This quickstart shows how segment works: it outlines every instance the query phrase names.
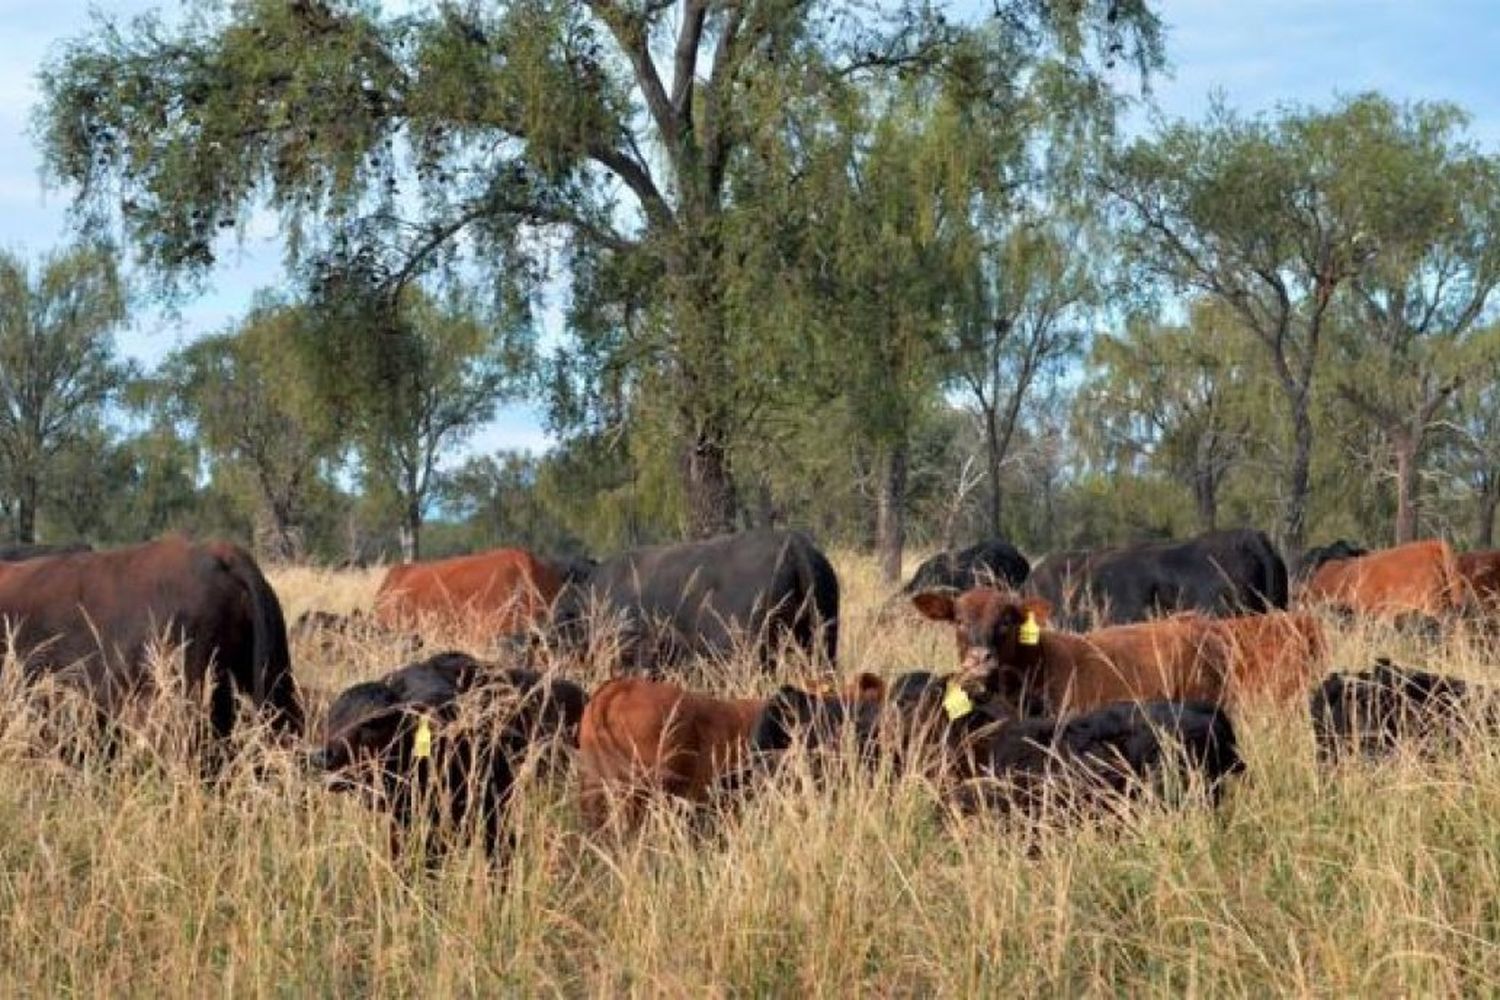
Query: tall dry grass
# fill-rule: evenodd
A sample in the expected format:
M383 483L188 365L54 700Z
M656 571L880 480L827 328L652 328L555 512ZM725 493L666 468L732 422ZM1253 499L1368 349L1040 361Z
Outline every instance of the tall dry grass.
M1444 759L1318 770L1304 718L1263 714L1240 722L1249 769L1218 814L1138 809L1120 823L1026 838L1014 831L950 817L919 779L888 771L814 783L803 768L706 831L674 809L655 813L638 839L601 846L581 837L570 782L529 782L520 800L518 854L502 877L474 850L429 875L389 860L383 821L351 798L327 794L289 753L268 750L241 759L214 788L152 740L128 741L112 763L65 764L33 750L35 717L19 712L0 729L0 987L3 995L431 995L1072 995L1081 993L1399 995L1500 994L1500 752L1480 738ZM868 561L838 559L845 590L844 668L890 672L952 662L950 634L906 615L875 623L885 593ZM1369 624L1334 635L1334 663L1363 668L1378 654L1483 680L1492 674L1493 649L1465 635L1437 646ZM298 643L298 675L325 692L398 666L400 654L372 637L331 650ZM290 618L311 607L350 610L373 596L374 577L294 571L275 576ZM768 690L772 681L748 674L716 682L740 690Z

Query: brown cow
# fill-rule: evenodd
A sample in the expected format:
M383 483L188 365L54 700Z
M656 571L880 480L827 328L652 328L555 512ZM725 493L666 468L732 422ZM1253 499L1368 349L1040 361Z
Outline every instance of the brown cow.
M412 629L433 620L448 626L478 625L493 636L523 632L547 609L562 587L562 576L554 566L523 549L497 549L465 556L391 566L381 584L375 602L378 623L392 629Z
M971 697L987 701L997 699L1022 715L1072 715L1118 701L1166 700L1223 702L1226 693L1231 655L1223 633L1207 618L1191 614L1152 622L1108 627L1081 636L1042 628L1052 607L1042 598L1019 598L997 589L977 588L958 596L936 591L915 595L914 604L925 617L955 624L960 656L959 682Z
M250 555L236 545L220 542L196 545L178 536L106 552L79 552L0 565L0 616L7 631L0 639L22 662L28 680L50 674L85 692L104 716L117 716L129 698L150 687L148 651L161 638L183 645L186 690L191 695L210 685L210 720L217 735L228 735L234 722L236 692L268 712L273 727L290 736L301 732L303 712L291 672L285 624L277 597Z
M1226 637L1230 653L1229 692L1231 700L1238 705L1257 702L1284 704L1303 698L1321 672L1327 653L1327 644L1320 621L1308 613L1288 612L1220 619L1213 621Z
M1438 617L1463 607L1464 589L1452 549L1442 540L1425 540L1373 552L1361 557L1324 562L1301 589L1300 598L1303 603L1329 605L1356 613L1391 619L1414 616Z
M663 794L700 804L707 801L722 775L743 764L750 736L768 700L764 698L722 699L690 692L674 684L637 677L619 677L602 684L590 698L579 728L580 803L584 821L597 831L614 821L616 829L628 831L638 826L647 800L654 794ZM847 699L878 701L884 698L884 684L869 674L860 674L847 691Z
M1466 596L1477 608L1489 612L1500 611L1500 550L1482 550L1457 554L1456 561L1458 573L1465 586Z

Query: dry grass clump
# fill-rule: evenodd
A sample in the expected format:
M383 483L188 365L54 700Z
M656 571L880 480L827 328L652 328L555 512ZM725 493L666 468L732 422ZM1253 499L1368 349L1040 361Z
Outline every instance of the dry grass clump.
M499 876L476 849L449 859L434 875L388 857L383 819L350 797L327 794L293 755L255 740L211 787L191 767L147 740L123 740L113 763L92 755L73 765L36 751L35 714L11 712L0 736L0 994L100 994L651 995L1072 995L1082 993L1474 995L1500 992L1500 750L1480 735L1444 758L1317 769L1305 717L1264 711L1238 721L1249 769L1217 814L1138 807L1122 821L1028 836L1024 831L951 815L921 779L886 767L814 778L801 763L732 814L705 825L672 808L653 812L638 838L599 844L581 836L570 777L528 781L519 801L517 855ZM900 615L877 627L875 610L886 595L867 560L837 559L845 588L844 671L946 668L954 657L948 632ZM1334 666L1365 670L1381 652L1401 663L1494 681L1495 651L1484 637L1465 635L1437 644L1371 624L1331 628ZM302 682L328 692L399 666L402 656L372 635L319 660L319 648L294 649ZM369 605L374 575L295 571L274 575L290 619L309 607L341 611ZM731 663L704 682L724 691L772 691L774 682ZM188 713L181 699L166 698L158 712Z

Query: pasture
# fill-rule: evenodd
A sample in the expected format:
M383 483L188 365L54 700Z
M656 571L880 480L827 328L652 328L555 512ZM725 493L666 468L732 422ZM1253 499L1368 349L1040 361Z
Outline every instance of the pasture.
M1478 738L1434 762L1408 758L1320 771L1304 715L1263 713L1237 718L1248 769L1218 813L1137 808L1117 822L1027 836L991 822L952 817L919 778L887 770L816 783L798 775L705 829L677 809L658 809L635 840L598 845L580 835L572 779L527 782L518 811L519 847L504 875L490 871L479 849L452 858L434 875L389 860L383 819L350 797L328 794L289 751L253 755L213 788L171 754L174 708L166 705L111 767L67 765L28 749L43 719L17 708L7 711L0 738L0 992L9 995L498 995L1047 995L1108 994L1495 995L1500 982L1500 749ZM951 667L952 632L903 613L880 625L875 614L887 594L870 559L834 554L844 589L841 672ZM1496 682L1500 650L1465 632L1436 643L1379 626L1329 624L1335 668L1366 669L1381 652L1405 664ZM295 644L295 668L317 724L321 696L400 665L386 643ZM342 612L370 605L379 574L291 569L270 574L290 620L312 607ZM769 692L774 680L730 664L714 691ZM428 634L427 649L476 648L461 635Z

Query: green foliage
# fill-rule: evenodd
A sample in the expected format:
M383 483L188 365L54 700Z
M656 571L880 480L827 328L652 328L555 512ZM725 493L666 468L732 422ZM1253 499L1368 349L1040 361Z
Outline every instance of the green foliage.
M1251 435L1257 431L1256 382L1260 374L1248 338L1232 312L1213 301L1195 303L1187 326L1169 326L1138 319L1129 322L1123 336L1103 335L1095 340L1088 365L1090 375L1076 402L1075 432L1079 440L1104 467L1133 469L1139 462L1191 487L1201 530L1218 528L1218 505L1224 481L1250 451Z
M131 369L115 357L113 332L126 318L126 297L112 252L107 247L83 245L44 257L35 270L16 254L0 253L0 481L7 505L14 512L9 534L21 542L35 541L37 509L41 497L54 480L53 460L64 449L97 428L105 405L128 377Z
M436 299L416 286L405 290L393 304L385 303L370 289L356 285L326 291L312 322L294 327L314 394L329 419L342 427L357 450L366 490L388 506L400 526L403 555L408 561L418 555L420 529L433 494L440 458L492 416L498 403L524 386L531 346L530 326L522 319L504 316L493 323L470 301L455 291Z
M263 298L236 329L200 338L165 360L156 377L165 411L189 424L221 474L231 467L239 469L253 499L251 510L269 522L262 553L275 560L299 559L306 553L308 510L321 478L347 444L344 429L331 416L301 355L301 346L319 335L312 312L305 307L286 306Z
M1494 215L1486 181L1493 168L1471 152L1459 137L1460 116L1446 105L1400 107L1377 95L1342 100L1329 111L1290 109L1271 117L1244 119L1217 106L1203 124L1169 124L1118 157L1105 183L1130 219L1131 239L1124 249L1141 275L1220 300L1265 347L1269 368L1282 389L1290 433L1284 535L1291 548L1300 548L1305 534L1313 462L1315 388L1345 307L1360 316L1348 329L1340 387L1363 399L1369 397L1365 359L1380 367L1393 392L1379 407L1420 396L1416 409L1398 418L1425 426L1450 393L1439 370L1423 363L1411 352L1422 342L1450 339L1472 324L1493 286L1490 238Z
M456 276L461 255L503 295L526 293L544 273L538 250L562 241L579 283L599 292L598 274L629 275L630 301L652 303L643 321L583 326L575 377L608 381L622 378L670 417L690 528L696 533L727 527L736 513L730 453L736 435L779 388L760 374L768 352L761 324L736 327L729 309L742 262L761 256L767 205L806 211L803 145L855 80L951 75L981 104L1004 97L1013 60L1044 49L1076 88L1102 85L1084 56L1093 48L1130 59L1143 71L1160 65L1160 24L1144 3L1107 0L1062 4L1007 0L981 28L958 26L926 3L904 0L871 8L841 2L713 4L698 0L642 5L523 0L488 7L430 4L396 18L351 0L253 1L226 7L204 3L173 29L147 18L126 27L103 20L89 36L65 46L44 72L38 126L51 174L77 187L79 209L97 225L118 220L144 264L170 287L213 263L215 233L264 203L279 211L292 259L342 269L341 240L396 262L380 275L393 300L416 275L436 266ZM609 303L594 300L589 310L596 319ZM743 197L752 186L775 201ZM795 349L791 327L778 341Z

